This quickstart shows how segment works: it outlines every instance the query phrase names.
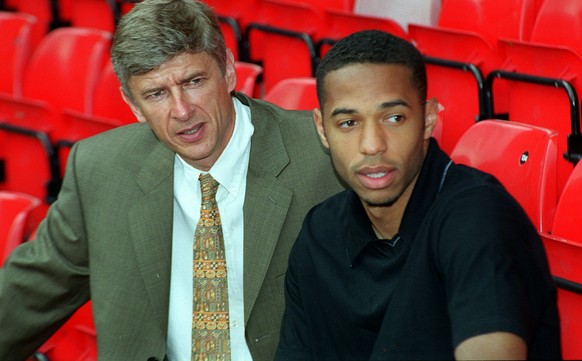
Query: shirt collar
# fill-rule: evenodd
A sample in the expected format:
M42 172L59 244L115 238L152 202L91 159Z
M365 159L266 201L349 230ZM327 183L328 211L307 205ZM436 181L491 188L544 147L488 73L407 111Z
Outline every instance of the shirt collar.
M209 171L213 178L230 193L236 195L240 191L247 173L248 163L250 151L250 144L254 129L251 120L250 108L242 103L239 99L233 97L235 113L235 124L232 136L229 142L223 152ZM185 162L178 154L177 157L189 174L196 179L202 172Z
M438 194L451 161L449 157L439 148L435 140L431 138L429 148L416 184L405 210L398 234L394 237L399 237L401 242L412 242L416 236L419 228ZM348 258L351 265L362 250L372 241L378 241L372 228L371 223L357 194L351 188L347 193L347 200L345 204L347 208L347 219L352 221L348 229L346 248Z

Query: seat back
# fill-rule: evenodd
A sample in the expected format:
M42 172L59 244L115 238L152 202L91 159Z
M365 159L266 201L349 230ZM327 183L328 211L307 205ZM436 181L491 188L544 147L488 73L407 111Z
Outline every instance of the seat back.
M109 130L127 124L116 119L97 116L70 110L65 110L62 115L64 124L66 129L62 134L62 138L57 142L55 154L58 158L59 163L60 177L63 178L65 173L68 156L73 145L78 141Z
M581 210L582 200L582 163L578 163L570 176L560 197L556 211L554 225L552 230L552 234L578 243L582 246L582 214Z
M308 77L313 76L318 59L315 45L324 24L324 12L309 4L292 2L280 0L263 0L257 14L247 26L246 31L250 58L251 62L261 62L263 69L263 79L266 92L280 80L293 77Z
M319 107L316 89L316 83L315 78L309 77L304 78L293 78L285 79L277 83L270 91L266 93L263 99L273 103L285 109L294 110L312 110Z
M22 80L25 68L34 46L32 35L33 29L38 21L32 16L24 13L0 12L0 46L1 51L0 62L0 92L20 96L22 93Z
M99 29L112 33L115 31L116 23L116 16L118 9L110 7L117 2L112 2L104 0L75 0L71 5L71 13L70 18L71 26L78 27L85 27Z
M397 22L391 19L358 14L350 11L343 10L326 10L326 17L327 25L322 32L320 41L319 52L320 57L324 56L334 42L348 35L358 31L375 29L384 31L408 40L408 34Z
M5 10L14 11L17 7L20 0L4 0L1 7L2 7L2 10Z
M131 109L123 99L120 90L120 83L114 71L111 61L108 59L106 63L98 77L94 92L92 101L93 105L91 114L100 117L114 119L124 124L129 124L137 121Z
M46 101L59 109L67 108L90 113L94 88L102 68L108 57L111 39L110 33L95 29L67 27L54 30L45 36L33 53L24 75L23 90L24 97Z
M507 0L501 1L479 0L447 0L443 2L437 26L446 28L463 30L477 33L492 43L501 37L523 40L530 37L535 19L536 11L536 0Z
M135 6L136 2L133 0L119 0L117 1L119 8L120 16L122 16L126 14ZM239 1L242 2L244 1Z
M92 310L92 302L89 301L78 309L65 324L54 333L37 351L35 360L88 361L97 361L97 340Z
M55 129L56 124L60 124L60 118L55 116L56 112L45 102L21 99L0 95L0 190L8 190L22 192L35 196L50 203L56 196L60 184L58 164L54 156L54 151L49 134L56 134Z
M40 206L41 200L33 196L24 193L7 191L0 191L0 267L13 249L26 240L27 232L31 230L32 226L28 224L30 215Z
M72 17L73 8L77 0L59 0L57 1L58 5L58 9L60 17L64 22L70 22ZM71 24L66 24L67 26ZM104 0L107 1L109 0Z
M429 95L437 97L444 106L443 149L448 152L453 148L460 135L479 117L484 119L485 101L483 78L491 71L500 67L503 60L496 43L500 37L516 39L527 39L531 34L536 8L536 0L513 0L501 1L479 0L447 0L443 2L437 26L424 26L410 23L408 30L410 35L423 55L438 59L438 63L431 62L427 68L428 76ZM499 115L505 113L507 106L507 82L496 82L495 96ZM470 64L474 69L470 68L464 64Z
M576 114L572 103L580 101L577 96L571 96L565 88L555 86L555 83L540 78L550 78L566 82L579 95L582 91L582 46L578 40L582 33L582 25L579 20L582 15L582 2L565 0L543 1L539 11L532 32L531 41L515 41L511 39L501 39L500 46L506 60L502 69L509 72L536 78L529 81L518 80L511 83L508 95L509 102L508 111L510 119L516 120L554 129L559 133L558 152L563 155L568 149L568 136L575 130L574 125L579 126L580 114ZM562 157L558 163L558 196L563 188L573 168L572 163Z
M33 32L33 42L37 43L50 31L57 20L53 17L56 15L51 7L51 2L56 0L20 0L15 3L15 10L19 12L28 14L34 16L37 20L38 26L36 26Z
M249 21L256 16L260 1L262 0L239 0L235 1L229 0L204 0L218 15L228 17L235 19L241 28L245 28Z
M255 96L259 96L259 91L256 89L258 85L258 81L257 81L263 70L261 66L252 63L237 61L235 63L235 67L237 79L235 90L239 91L251 97Z
M562 81L577 92L582 91L582 85L579 74L582 74L582 59L568 48L561 48L531 43L506 41L500 44L507 55L507 65L504 70L513 74L521 76L525 75L537 80L528 81L518 80L510 82L507 111L510 119L543 127L550 127L559 133L558 144L558 153L563 156L568 150L568 136L574 132L574 126L579 126L580 116L573 104L578 102L578 97L570 95L566 88L555 86L557 81L546 82L550 78ZM561 156L558 161L558 172L557 193L560 194L573 169L573 163ZM492 77L496 82L499 77Z
M579 336L582 332L582 217L580 213L580 204L582 204L582 163L578 163L571 175L560 198L556 209L554 223L551 233L542 233L542 237L548 258L551 273L554 277L558 286L558 304L560 315L562 338L562 350L564 359L582 359L582 346L579 341Z
M582 47L579 40L582 36L582 25L580 21L582 14L582 2L578 1L564 0L553 0L549 1L544 1L539 10L534 24L531 37L532 42L566 46L574 50L579 51Z
M533 223L539 231L551 229L557 201L555 190L557 150L557 132L550 130L521 123L495 120L485 120L475 124L462 136L451 154L451 158L457 163L468 165L491 174L497 178L514 198L519 202Z

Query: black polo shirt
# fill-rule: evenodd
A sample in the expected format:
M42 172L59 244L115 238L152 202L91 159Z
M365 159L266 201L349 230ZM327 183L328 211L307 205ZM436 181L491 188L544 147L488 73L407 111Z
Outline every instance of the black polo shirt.
M493 177L466 166L456 165L432 141L418 180L406 209L398 235L390 240L378 240L359 198L352 190L347 190L314 207L307 216L290 256L285 288L286 306L276 360L335 360L454 359L454 348L465 339L481 334L499 331L512 332L524 338L528 344L530 358L560 358L560 341L556 294L549 272L544 250L536 231L521 208Z

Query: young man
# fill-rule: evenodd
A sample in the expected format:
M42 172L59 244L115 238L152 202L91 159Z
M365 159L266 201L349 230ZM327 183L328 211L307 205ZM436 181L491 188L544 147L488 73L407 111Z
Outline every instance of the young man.
M217 18L206 4L192 0L144 0L120 21L113 43L112 60L126 100L140 122L78 143L71 152L62 190L37 232L37 238L19 247L0 270L0 361L24 360L78 308L91 298L98 342L100 361L220 359L271 361L276 349L284 306L283 285L289 251L306 213L315 204L343 189L334 175L332 164L317 138L310 113L285 111L270 104L233 93L236 81L233 56L225 46ZM219 184L216 196L222 228L225 255L227 288L216 288L213 269L203 273L207 278L199 282L198 272L196 251L199 244L210 245L210 238L198 240L197 222L201 217L202 190L199 175L209 173ZM219 291L229 302L220 312L228 312L226 326L220 329L220 341L206 304L199 306L198 300Z
M556 295L542 245L533 226L517 203L493 177L468 167L454 164L430 136L438 115L436 100L426 101L427 80L422 56L409 42L379 31L364 31L347 37L336 44L322 61L317 71L318 93L321 108L313 113L321 142L330 151L335 170L351 188L314 207L306 218L299 236L291 252L286 280L286 306L276 360L488 359L560 358L560 342Z

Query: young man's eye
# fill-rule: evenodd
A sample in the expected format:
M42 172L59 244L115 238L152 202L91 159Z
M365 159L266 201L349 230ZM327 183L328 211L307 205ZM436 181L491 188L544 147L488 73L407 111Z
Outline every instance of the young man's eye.
M339 122L338 125L341 128L348 128L354 126L356 122L355 121L350 119L351 120L347 120Z
M391 115L386 118L386 122L391 123L399 123L403 121L404 120L404 116L396 114L395 115Z

